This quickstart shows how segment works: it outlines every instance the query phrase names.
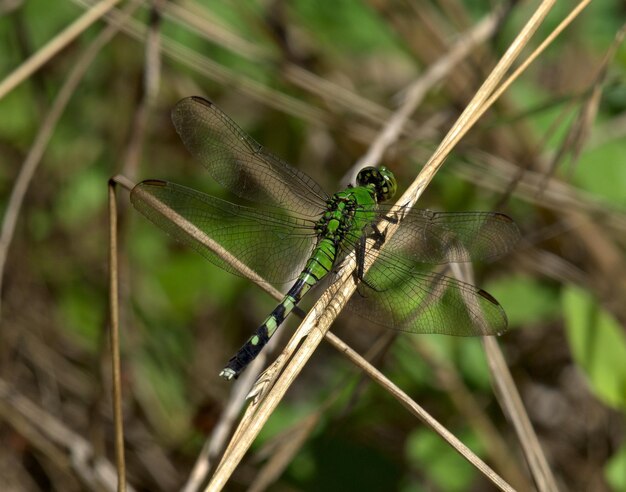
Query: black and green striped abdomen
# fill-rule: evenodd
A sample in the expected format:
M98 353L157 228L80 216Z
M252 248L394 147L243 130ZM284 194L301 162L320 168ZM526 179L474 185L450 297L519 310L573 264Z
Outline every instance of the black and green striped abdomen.
M236 378L243 369L257 356L289 314L311 288L331 271L336 257L336 247L332 240L324 237L318 244L299 277L281 301L254 333L231 359L219 375L227 379Z

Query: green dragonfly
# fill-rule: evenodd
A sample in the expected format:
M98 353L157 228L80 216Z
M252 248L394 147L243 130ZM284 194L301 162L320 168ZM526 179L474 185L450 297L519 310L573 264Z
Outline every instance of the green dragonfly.
M324 277L332 277L341 261L351 252L356 253L359 288L347 305L361 316L388 327L414 333L434 333L464 336L501 334L507 327L506 315L497 301L485 291L432 270L433 265L478 260L492 260L508 252L519 240L519 232L513 221L504 214L483 212L443 213L392 206L380 203L393 197L397 182L389 169L369 167L361 169L354 185L332 195L327 194L312 178L292 167L263 148L211 102L199 97L189 97L178 102L172 113L173 122L186 147L219 184L254 206L231 203L170 182L150 180L139 183L131 192L131 201L140 212L171 235L192 247L213 263L230 272L250 278L261 276L268 283L294 282L284 298L228 363L219 375L226 379L236 378L259 353L304 295ZM370 251L365 247L367 238L375 239L377 259L365 273L363 266ZM377 226L381 221L396 222L402 217L399 229L387 239ZM198 233L229 253L234 262L217 253L198 237ZM184 226L171 217L183 218Z

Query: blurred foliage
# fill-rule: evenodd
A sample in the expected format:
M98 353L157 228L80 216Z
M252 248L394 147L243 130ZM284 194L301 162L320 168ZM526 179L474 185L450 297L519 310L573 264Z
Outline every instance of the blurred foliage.
M556 319L560 313L558 291L550 286L535 279L521 275L497 279L487 284L487 290L497 298L505 310L511 327L529 327L536 323L544 322Z
M606 468L607 479L614 490L620 490L618 491L626 490L626 446L623 446L620 450L613 455Z
M585 103L603 59L625 15L619 0L606 0L592 5L505 95L506 101L483 117L428 188L420 205L437 210L502 210L518 222L526 239L517 256L477 267L477 284L492 293L506 309L512 331L499 339L540 438L563 490L574 490L584 482L589 490L626 490L625 408L626 404L626 348L622 289L625 240L622 227L608 224L608 218L626 218L626 139L618 124L626 113L626 51L622 44L611 63L591 135L578 158L549 166ZM161 34L232 71L233 78L207 77L179 60L164 56L159 91L147 121L139 178L169 179L218 196L228 197L188 155L170 123L169 111L179 97L206 94L257 140L334 191L352 163L362 155L381 125L352 108L339 105L330 89L317 96L284 75L292 63L386 108L395 109L405 88L445 52L445 45L489 12L493 2L397 2L345 0L338 2L242 1L175 3L202 9L198 18L223 27L256 50L250 57L227 42L208 41L185 22L165 16ZM61 119L27 193L4 273L2 317L3 376L13 385L82 436L93 436L92 427L102 426L103 449L110 447L110 411L101 396L99 357L107 348L107 179L122 170L141 94L145 45L120 34L97 57ZM225 273L174 242L129 208L126 192L118 190L121 211L124 386L133 480L140 490L157 490L162 484L135 459L149 445L180 474L170 478L180 487L213 424L211 410L218 414L232 387L216 377L221 367L275 303L247 280ZM322 348L266 426L251 456L331 400L313 433L273 490L443 490L489 490L489 485L475 470L386 394L360 381L340 355ZM400 334L377 366L446 424L470 448L492 463L487 442L441 383L438 366L418 355L421 351L456 371L526 473L518 443L494 396L480 340ZM17 174L63 81L103 24L96 24L0 102L0 209L4 214ZM467 63L461 85L443 82L429 92L412 121L416 129L431 129L423 139L404 138L386 157L405 189L467 101L483 77L517 33L536 5L516 2L495 39ZM5 75L84 12L76 3L28 0L0 18L0 70ZM571 202L558 194L555 207L542 201L546 189L526 192L519 186L502 202L510 180L493 187L485 183L501 171L493 167L473 181L462 172L473 164L472 151L478 149L518 164L587 194ZM40 461L44 470L55 462L31 445L18 446L7 425L1 433L0 474L17 462ZM358 320L340 334L363 354L375 343L381 331ZM253 455L245 460L229 491L247 487L261 466ZM572 5L561 1L540 30L546 36ZM321 121L279 102L278 93L325 115ZM89 376L93 393L68 383L67 373ZM597 228L579 235L573 212L582 215ZM550 255L556 266L552 271L530 254L535 249ZM43 342L42 354L29 349L32 337ZM145 25L150 12L144 7L134 17ZM609 268L601 263L604 256L617 259ZM576 387L572 371L586 382ZM565 279L551 273L555 270L572 274Z
M468 485L475 477L476 472L472 466L460 456L449 448L445 443L431 432L424 429L417 429L410 434L407 440L406 451L409 462L414 466L417 473L423 473L425 481L440 489L452 492L466 490ZM473 450L480 450L479 442L475 440L473 435L469 434L459 436L463 442ZM412 484L402 489L407 491L418 490L425 490Z

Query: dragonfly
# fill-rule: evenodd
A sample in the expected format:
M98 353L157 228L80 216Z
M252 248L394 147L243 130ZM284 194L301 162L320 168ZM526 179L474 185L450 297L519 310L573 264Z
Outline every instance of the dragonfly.
M355 253L358 288L347 305L350 309L365 318L390 328L417 334L430 333L463 336L499 335L507 329L507 316L495 298L483 290L436 271L436 265L494 259L509 253L519 240L519 230L511 218L498 212L474 212L446 213L386 204L396 193L397 179L387 167L365 167L358 172L355 185L329 195L309 176L275 156L247 134L213 103L196 95L179 101L172 111L173 123L185 146L219 184L245 202L233 203L174 183L152 179L141 182L131 191L131 200L135 208L170 235L193 248L214 264L234 274L275 284L293 282L283 299L230 360L219 375L226 380L237 378L258 354L307 292L325 278L331 278L348 255ZM399 222L399 228L388 238L379 224ZM364 266L371 253L377 258L367 270ZM374 248L367 247L368 239L373 239Z

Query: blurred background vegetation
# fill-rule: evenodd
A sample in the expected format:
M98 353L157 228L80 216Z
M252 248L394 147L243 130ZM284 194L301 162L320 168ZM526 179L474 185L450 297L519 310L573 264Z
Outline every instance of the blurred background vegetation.
M457 38L495 10L490 1L258 0L210 2L185 0L120 2L119 9L136 8L129 23L107 43L95 48L106 30L121 24L119 15L99 19L0 100L0 204L4 218L3 241L12 215L16 226L3 264L0 330L0 490L95 490L69 458L68 442L85 442L94 454L113 461L108 342L108 248L107 179L120 172L133 181L148 178L168 179L219 196L228 196L187 153L170 123L170 110L179 98L196 94L210 98L265 147L308 173L332 193L402 101L406 88L446 54ZM498 339L560 490L626 490L626 254L626 48L615 39L626 18L623 1L594 1L524 74L459 145L420 201L421 207L447 211L498 210L513 216L525 236L516 253L494 264L477 266L477 283L500 300L509 317L510 331ZM138 490L175 490L184 484L204 441L218 421L233 386L216 376L226 361L272 308L275 302L249 281L227 274L173 241L128 206L128 193L120 188L124 416L127 430L128 480ZM277 410L226 489L247 490L266 461L308 417L323 409L314 428L270 490L343 491L491 490L483 476L380 389L365 382L339 354L322 346ZM519 490L535 487L514 431L498 405L480 340L400 334L378 359L376 365ZM537 5L517 1L507 8L492 35L428 91L399 142L384 157L405 189ZM3 78L94 5L86 1L4 0L0 2L0 70ZM363 354L379 342L385 331L345 316L332 328ZM57 122L48 119L63 86L74 76L79 80ZM559 1L538 33L539 41L551 32L572 6ZM68 441L37 429L42 421L50 431L56 418ZM22 179L26 190L21 208L9 205ZM22 173L35 158L31 180ZM41 144L41 159L32 156ZM38 140L50 129L51 139Z

